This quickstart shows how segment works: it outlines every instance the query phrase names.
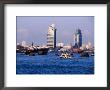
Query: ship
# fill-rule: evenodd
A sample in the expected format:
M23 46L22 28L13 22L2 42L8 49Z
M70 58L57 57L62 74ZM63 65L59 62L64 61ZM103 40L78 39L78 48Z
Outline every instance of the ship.
M35 48L30 48L26 50L25 53L27 55L31 56L35 56L35 55L37 51Z
M46 48L42 47L44 48L31 49L26 50L25 54L31 56L35 56L36 54L41 55L47 55L49 49L47 48Z
M82 52L80 56L83 57L89 57L89 53L87 52Z
M41 46L43 47L38 47L40 46L36 47L33 45L33 41L32 44L30 47L27 48L27 49L25 53L25 54L30 56L34 56L38 54L39 55L47 55L49 48L45 46L46 47Z
M37 51L38 55L47 55L49 48L45 47L39 47L41 48L37 48Z

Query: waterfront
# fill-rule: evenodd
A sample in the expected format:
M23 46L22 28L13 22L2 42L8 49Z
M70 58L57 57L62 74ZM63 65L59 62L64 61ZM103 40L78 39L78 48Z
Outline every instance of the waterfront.
M80 55L79 54L75 54L73 55L75 56L70 59L60 58L60 57L55 55L55 53L49 53L46 55L41 55L29 56L21 53L17 53L16 56L16 74L22 74L20 75L25 74L94 74L94 56L86 57L80 57Z

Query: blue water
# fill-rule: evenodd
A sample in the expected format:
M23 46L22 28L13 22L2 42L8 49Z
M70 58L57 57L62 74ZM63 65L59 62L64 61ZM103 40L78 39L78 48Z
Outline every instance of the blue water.
M32 56L24 55L20 53L17 53L16 62L16 74L94 74L94 56L86 57L80 57L80 55L79 54L75 54L74 57L73 57L70 59L61 59L58 55L57 57L54 53L50 53L47 55L40 55Z

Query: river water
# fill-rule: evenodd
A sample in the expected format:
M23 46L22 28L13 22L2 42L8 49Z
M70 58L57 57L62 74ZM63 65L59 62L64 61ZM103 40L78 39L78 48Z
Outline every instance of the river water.
M78 54L74 54L74 56L70 59L63 59L58 56L57 57L54 53L50 53L46 55L39 55L31 56L25 55L21 53L17 53L16 56L16 74L22 74L20 75L27 74L94 74L94 56L86 57L80 57L80 55Z

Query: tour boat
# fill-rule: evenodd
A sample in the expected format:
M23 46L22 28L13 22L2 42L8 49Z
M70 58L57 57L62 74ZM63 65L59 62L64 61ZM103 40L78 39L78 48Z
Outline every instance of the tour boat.
M62 53L60 57L61 58L71 58L71 55L68 53Z

